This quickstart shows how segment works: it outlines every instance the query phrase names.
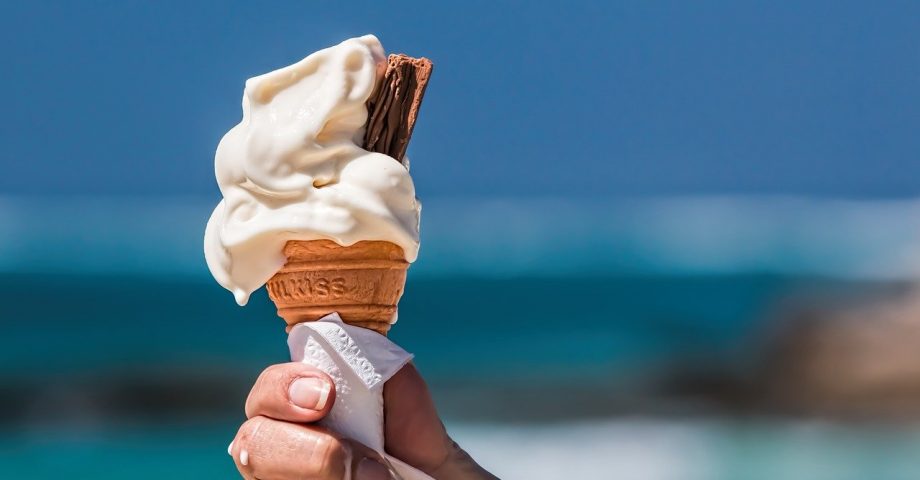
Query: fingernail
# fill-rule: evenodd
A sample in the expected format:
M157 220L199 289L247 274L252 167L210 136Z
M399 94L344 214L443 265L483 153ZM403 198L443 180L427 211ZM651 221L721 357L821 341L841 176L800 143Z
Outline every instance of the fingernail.
M233 441L229 445L227 450L228 454L228 455L232 456Z
M315 410L321 410L325 407L330 395L331 387L327 382L318 378L308 377L298 379L291 384L289 391L290 400L296 405L305 408Z
M244 466L247 466L249 462L249 455L248 451L244 449L240 453L239 459L240 463Z
M358 465L354 476L355 480L391 480L392 478L387 468L380 463L370 458L363 458Z

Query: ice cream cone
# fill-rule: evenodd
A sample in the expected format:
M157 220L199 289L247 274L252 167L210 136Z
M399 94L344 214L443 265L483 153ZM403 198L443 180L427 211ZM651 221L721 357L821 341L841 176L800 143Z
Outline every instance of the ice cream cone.
M267 282L268 293L278 310L278 315L284 319L289 327L302 322L317 320L336 311L345 323L371 329L385 335L396 318L397 304L404 290L408 263L401 248L393 243L382 241L362 241L346 247L329 240L288 241L283 250L288 262Z

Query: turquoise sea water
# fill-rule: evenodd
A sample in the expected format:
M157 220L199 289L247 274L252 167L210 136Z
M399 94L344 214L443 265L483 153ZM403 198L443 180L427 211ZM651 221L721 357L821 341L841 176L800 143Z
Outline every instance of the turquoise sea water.
M750 416L711 391L663 393L680 374L702 372L744 378L757 353L759 335L769 330L770 309L801 290L829 292L851 290L855 283L768 275L542 278L412 278L392 337L417 355L417 363L429 380L449 426L463 444L504 478L559 478L563 471L604 472L616 467L619 474L593 478L677 479L860 478L909 478L920 433L904 426L811 424L761 411ZM16 275L0 278L4 299L0 313L5 322L0 364L3 421L0 430L0 458L15 478L49 479L67 475L89 478L233 478L233 467L224 453L242 417L241 402L261 367L287 359L282 325L262 292L244 310L232 304L227 293L206 281L120 276ZM489 305L478 313L467 305Z
M426 203L426 237L420 262L412 270L392 338L414 353L452 432L471 452L505 478L605 478L644 479L810 479L916 478L920 431L909 422L900 425L782 416L736 392L755 381L758 359L784 313L808 302L850 298L911 280L913 270L914 202L869 203L692 199L595 204L498 202L461 207L455 202ZM241 404L260 369L288 358L282 324L262 291L243 309L208 277L200 255L200 233L209 205L181 200L114 204L91 199L32 204L19 199L0 202L0 341L0 460L10 478L233 478L234 472L224 448L242 419ZM568 226L569 238L552 228L560 223Z

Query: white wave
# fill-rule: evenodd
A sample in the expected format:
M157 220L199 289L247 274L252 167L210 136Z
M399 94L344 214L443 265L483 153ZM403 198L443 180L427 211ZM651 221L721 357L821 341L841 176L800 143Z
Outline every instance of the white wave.
M915 453L920 446L920 430L915 426L903 425L898 428L887 428L866 424L854 426L799 422L754 421L742 422L703 420L668 421L659 419L625 419L549 425L449 425L453 437L482 465L504 480L524 479L535 480L584 479L649 480L814 480L919 478L920 470Z
M585 479L652 480L714 480L708 443L700 442L700 431L676 425L647 425L609 421L605 422L543 426L471 426L451 429L452 436L476 461L503 480L524 479L534 480Z
M424 201L421 255L413 271L416 275L466 274L497 275L641 274L646 273L690 274L764 272L862 278L917 278L920 274L920 200L877 200L863 201L782 197L755 197L714 196L643 199L573 200L567 199L431 199ZM206 276L201 244L204 226L213 201L199 198L38 198L0 197L0 272L65 272L187 274Z

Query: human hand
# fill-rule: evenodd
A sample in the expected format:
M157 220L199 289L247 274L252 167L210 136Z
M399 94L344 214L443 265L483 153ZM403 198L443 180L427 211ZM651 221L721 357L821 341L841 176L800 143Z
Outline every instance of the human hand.
M306 364L292 362L269 367L259 376L246 402L246 420L228 449L242 476L248 480L284 480L289 479L344 480L350 471L354 480L370 480L398 478L381 456L361 443L339 437L335 433L311 424L321 419L330 411L335 399L334 382L322 372ZM399 371L384 385L385 447L387 453L439 480L484 480L496 478L477 465L448 435L437 413L426 384L416 369L410 364Z

